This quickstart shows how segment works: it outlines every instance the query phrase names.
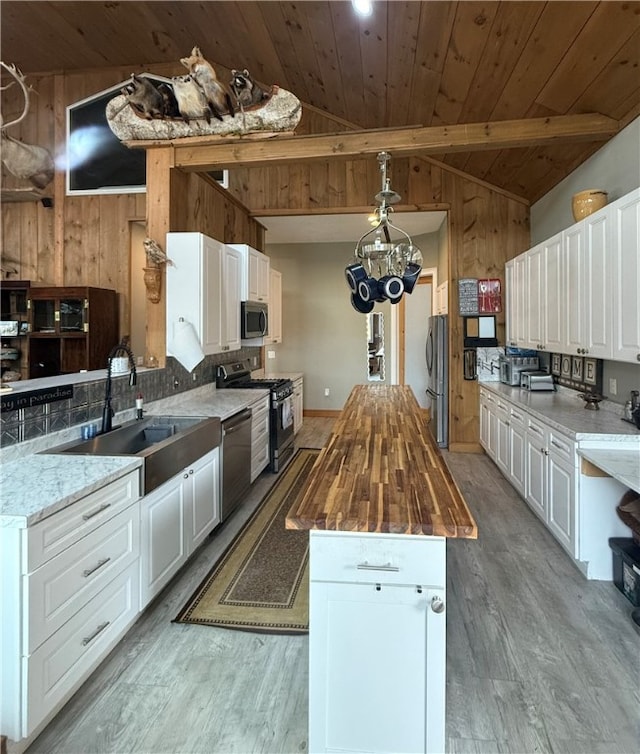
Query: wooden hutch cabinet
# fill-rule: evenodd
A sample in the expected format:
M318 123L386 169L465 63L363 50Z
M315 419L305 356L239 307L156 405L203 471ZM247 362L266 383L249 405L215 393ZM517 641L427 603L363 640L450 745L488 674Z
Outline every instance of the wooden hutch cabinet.
M29 327L28 318L27 299L30 281L26 280L3 280L0 284L0 334L1 338L0 369L2 374L8 382L17 379L27 379L29 375L28 346L28 331Z
M106 368L108 353L119 341L117 295L114 290L77 286L73 287L39 287L29 289L28 302L30 327L29 342L29 377L33 378Z

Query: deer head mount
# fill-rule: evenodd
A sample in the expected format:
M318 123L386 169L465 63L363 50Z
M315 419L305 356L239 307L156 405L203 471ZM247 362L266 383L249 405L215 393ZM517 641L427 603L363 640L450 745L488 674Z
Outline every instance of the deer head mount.
M16 125L24 119L29 111L30 99L30 91L25 82L25 77L15 64L8 65L0 60L0 65L14 80L4 86L0 86L0 91L6 90L17 82L23 94L24 100L22 113L16 118L4 124L0 117L0 135L2 150L2 162L8 171L15 177L28 180L35 188L44 189L53 179L55 170L54 161L51 154L46 148L36 145L25 144L6 133L6 129Z

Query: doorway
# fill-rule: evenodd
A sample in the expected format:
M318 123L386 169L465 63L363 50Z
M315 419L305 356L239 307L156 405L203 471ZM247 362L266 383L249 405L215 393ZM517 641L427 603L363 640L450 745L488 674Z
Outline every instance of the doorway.
M405 384L410 386L420 406L425 409L430 405L426 392L428 385L428 377L425 359L425 350L428 321L433 312L434 278L437 273L434 269L423 272L410 296L404 296L398 307L398 348L399 384Z

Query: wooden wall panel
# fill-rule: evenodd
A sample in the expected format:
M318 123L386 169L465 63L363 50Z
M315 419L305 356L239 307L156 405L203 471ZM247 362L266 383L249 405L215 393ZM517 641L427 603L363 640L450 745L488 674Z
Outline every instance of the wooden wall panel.
M450 445L455 450L479 449L478 382L463 380L463 319L457 315L457 281L464 277L497 277L504 280L504 262L528 248L530 239L529 224L529 209L520 202L477 182L468 180L434 161L402 158L390 162L391 187L402 195L402 205L418 207L422 209L448 208L450 254L449 258L450 354ZM381 186L381 174L376 160L369 158L364 160L338 161L331 165L315 162L309 165L310 182L304 185L305 195L291 196L291 182L288 187L291 204L298 211L306 208L311 212L334 211L370 205ZM287 186L285 166L271 168L256 168L233 172L233 192L254 212L285 210L282 199L283 186ZM300 186L300 166L295 166L293 182ZM499 332L504 333L504 312L498 315ZM242 181L236 181L237 173L242 173Z

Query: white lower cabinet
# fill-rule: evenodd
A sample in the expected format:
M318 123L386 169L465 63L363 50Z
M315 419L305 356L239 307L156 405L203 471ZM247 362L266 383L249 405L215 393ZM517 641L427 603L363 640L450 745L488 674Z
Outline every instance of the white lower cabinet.
M442 537L317 531L310 531L309 735L309 752L444 752L445 746L445 650L446 633L445 596L446 572L445 541Z
M0 574L0 607L2 614L0 645L2 668L0 675L0 731L15 742L36 735L124 635L139 613L139 501L140 479L136 469L29 528L0 527L0 551L2 555Z
M594 438L584 435L576 441L522 407L490 392L488 388L480 387L480 440L483 448L533 511L543 522L588 579L612 580L612 560L608 541L610 537L629 536L629 531L617 516L615 508L624 492L623 485L599 472L580 460L580 449L605 449L622 448L624 443L618 439L609 443L600 436ZM504 419L506 404L509 418ZM630 447L640 447L632 441Z
M293 387L294 391L293 396L294 418L294 434L298 433L302 427L303 423L303 378L301 377L293 381Z
M219 448L215 448L143 498L141 502L141 515L140 602L142 609L156 596L220 521L219 460Z
M577 546L576 490L576 444L541 422L529 418L526 440L527 473L525 487L525 498L534 512L543 520L559 542L575 559L578 555Z
M270 399L268 395L259 399L250 405L252 414L251 419L251 482L253 483L260 474L269 464L269 419Z

